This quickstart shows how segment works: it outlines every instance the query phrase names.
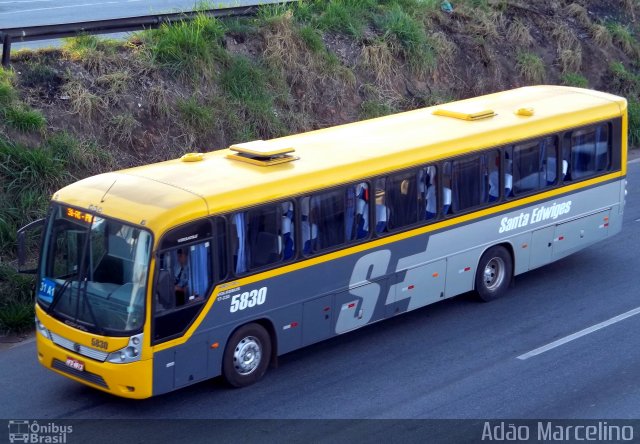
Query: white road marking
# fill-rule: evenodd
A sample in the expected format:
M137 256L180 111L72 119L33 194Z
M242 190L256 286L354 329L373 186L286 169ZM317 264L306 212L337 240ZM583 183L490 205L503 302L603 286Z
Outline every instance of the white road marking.
M29 344L35 342L36 340L35 336L30 338L15 344L10 347L10 349L16 348L21 346Z
M638 307L600 323L582 330L533 350L517 357L517 359L524 360L528 359L560 346L574 340L613 324L640 313L640 307Z
M15 0L11 1L0 1L0 4L4 4L27 3L39 3L50 2L53 0Z
M640 163L640 157L638 158L637 158L633 160L630 160L629 159L628 164Z
M107 5L111 5L127 3L139 2L144 0L127 0L125 1L106 1L95 3L89 3L69 5L57 6L40 8L26 9L19 10L0 13L0 16L4 15L21 14L27 12L35 12L51 10L62 9L85 7Z

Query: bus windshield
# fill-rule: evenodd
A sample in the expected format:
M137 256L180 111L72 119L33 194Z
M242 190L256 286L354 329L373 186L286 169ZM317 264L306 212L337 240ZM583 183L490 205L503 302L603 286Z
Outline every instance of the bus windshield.
M144 321L145 298L152 239L149 232L120 222L77 209L60 205L54 205L46 230L40 269L37 298L39 305L51 315L72 326L88 332L106 335L125 336L141 329Z

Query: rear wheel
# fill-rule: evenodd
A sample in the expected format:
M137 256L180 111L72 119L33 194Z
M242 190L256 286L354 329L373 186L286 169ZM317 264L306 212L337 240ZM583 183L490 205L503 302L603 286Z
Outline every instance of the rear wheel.
M244 387L252 384L261 379L267 369L271 354L271 343L269 335L265 328L255 322L241 327L233 333L228 342L225 351L223 359L223 376L229 384L235 387Z
M488 302L503 296L506 292L512 278L513 272L513 267L511 257L508 251L503 246L494 246L485 252L480 259L475 278L475 285L476 291L481 299Z

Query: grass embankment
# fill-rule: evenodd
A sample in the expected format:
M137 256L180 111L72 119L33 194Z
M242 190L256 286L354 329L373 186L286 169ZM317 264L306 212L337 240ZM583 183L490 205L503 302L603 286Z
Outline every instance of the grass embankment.
M311 0L285 6L262 7L256 17L219 20L206 17L133 35L127 42L106 41L88 35L66 41L64 49L24 52L14 57L12 70L0 70L0 330L28 329L33 320L32 279L13 272L17 228L44 215L51 192L72 181L102 171L176 157L188 151L204 151L254 139L264 139L528 84L553 83L595 88L624 95L629 99L631 144L640 145L640 51L637 0L621 0L606 8L600 2L552 0L541 5L510 1L458 0L451 15L440 10L439 0Z

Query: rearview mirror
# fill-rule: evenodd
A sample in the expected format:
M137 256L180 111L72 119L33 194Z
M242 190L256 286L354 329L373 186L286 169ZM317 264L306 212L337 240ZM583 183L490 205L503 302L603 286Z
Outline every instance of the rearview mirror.
M17 232L17 244L18 266L18 272L26 274L35 274L37 270L37 259L37 255L34 260L27 260L27 254L35 250L39 247L44 225L45 219L43 218L32 222L19 229ZM25 268L29 266L31 268Z

